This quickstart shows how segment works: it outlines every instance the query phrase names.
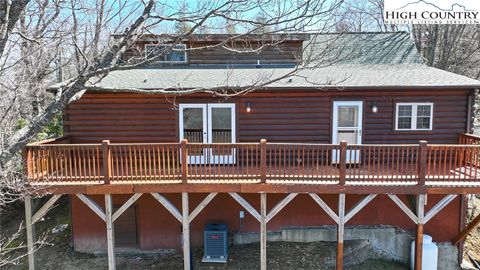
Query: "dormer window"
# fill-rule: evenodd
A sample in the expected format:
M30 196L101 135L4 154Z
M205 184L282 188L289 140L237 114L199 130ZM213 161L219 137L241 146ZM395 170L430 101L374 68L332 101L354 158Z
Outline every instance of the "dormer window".
M146 44L145 47L145 53L146 57L153 57L158 55L162 55L158 58L158 62L184 63L187 61L186 48L186 44L178 44L174 45L170 44L158 44L160 45Z

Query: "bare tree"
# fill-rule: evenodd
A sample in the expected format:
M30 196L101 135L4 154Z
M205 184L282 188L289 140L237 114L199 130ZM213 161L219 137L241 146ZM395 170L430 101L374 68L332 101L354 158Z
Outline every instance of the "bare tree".
M300 1L261 0L257 1L238 0L212 1L203 0L188 4L172 5L170 1L104 1L60 0L24 1L2 1L3 12L0 16L0 94L2 98L0 105L0 134L1 138L0 157L0 207L22 198L21 194L31 192L25 184L20 151L29 140L58 135L62 132L57 127L63 110L68 103L81 97L85 90L98 90L92 82L99 81L113 71L133 69L155 62L194 33L222 33L226 30L230 33L224 41L215 44L185 50L200 50L218 47L240 54L256 53L269 46L279 46L282 40L267 40L258 46L232 47L232 41L254 33L271 34L282 34L285 39L302 31L327 32L333 28L332 12L341 6L342 0ZM304 69L313 68L313 64L307 62L292 71L277 77L265 76L240 89L233 89L228 83L212 88L178 89L174 87L153 90L137 89L102 89L102 91L179 95L188 93L205 92L221 96L235 95L261 88ZM134 49L139 38L152 33L169 33L168 42L173 45L165 52L128 58L123 57L126 51ZM12 243L11 238L2 236L0 247L2 251L11 251L4 246ZM14 258L1 253L0 260L17 261L19 257ZM157 36L159 44L165 40L161 36ZM251 14L262 14L261 18Z
M29 0L2 0L0 4L0 55L3 55L4 50L9 36L16 24L19 19L20 15L23 11L26 5L28 4Z
M336 12L335 17L336 15L337 24L336 28L338 32L352 32L375 31L397 31L397 25L386 25L383 17L384 7L384 0L347 0Z
M476 25L413 25L412 32L418 49L426 60L428 65L457 73L474 78L480 79L480 26Z
M26 142L37 134L73 99L79 98L83 90L88 89L87 82L93 78L100 78L115 70L122 70L131 69L155 61L161 55L153 55L145 59L137 59L133 61L121 62L121 56L135 41L142 34L156 30L163 23L187 23L192 26L173 33L173 43L178 43L196 31L202 26L211 24L212 30L226 28L215 25L216 21L226 20L243 25L245 32L231 37L215 46L224 47L231 40L260 30L265 34L286 33L292 34L300 31L306 27L323 31L330 26L324 20L339 6L342 1L293 1L289 3L271 0L258 3L237 0L220 2L201 1L195 7L191 7L186 11L184 6L174 9L168 5L154 7L154 1L150 1L145 4L141 13L122 34L111 40L109 44L102 53L92 57L89 51L97 51L98 49L91 49L91 43L85 41L86 47L79 44L81 33L73 31L75 35L72 41L75 49L75 60L81 62L82 66L73 77L57 87L56 98L50 102L46 108L40 112L24 127L11 136L5 150L0 156L0 161L3 165L16 154ZM219 89L198 89L185 91L160 89L156 91L146 91L142 89L121 89L123 91L176 94L199 91L207 91L214 92ZM249 18L247 14L258 7L262 6L262 12L265 16L261 23L255 18ZM75 13L79 8L71 6L73 25L74 29L81 29L76 22ZM96 32L93 41L93 48L97 47L98 39ZM269 44L264 44L263 46L277 46L279 41L273 41ZM232 9L237 14L243 14L238 17L231 17ZM53 11L51 18L56 16L57 12ZM105 19L98 19L97 23L101 23ZM60 8L62 4L58 4L55 8ZM43 25L35 28L43 29ZM49 21L42 17L42 21ZM203 48L194 48L198 51ZM262 82L263 86L268 82Z

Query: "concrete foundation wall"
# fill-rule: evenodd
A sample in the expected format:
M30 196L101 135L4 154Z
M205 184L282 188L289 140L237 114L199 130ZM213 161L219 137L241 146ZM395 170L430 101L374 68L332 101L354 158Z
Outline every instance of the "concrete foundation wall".
M368 259L381 258L394 261L398 261L405 264L409 264L410 258L410 247L414 234L391 226L354 226L345 228L345 241L355 241L355 246L362 248L352 247L350 252L355 251L355 256L345 256L345 265L350 265L360 263ZM278 241L293 242L318 242L322 241L331 242L336 242L336 226L321 226L319 227L287 227L275 232L268 232L267 241L272 242ZM439 259L438 270L444 269L447 270L456 269L460 269L457 262L458 256L458 248L447 242L436 243L439 249ZM238 233L234 235L234 244L238 245L259 242L259 233ZM345 254L349 254L349 250L345 250ZM364 252L358 252L360 249Z

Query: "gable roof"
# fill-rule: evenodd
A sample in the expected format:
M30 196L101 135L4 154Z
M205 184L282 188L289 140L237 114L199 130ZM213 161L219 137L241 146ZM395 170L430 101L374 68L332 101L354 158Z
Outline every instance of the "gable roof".
M130 88L149 89L181 89L223 87L245 87L253 85L261 86L274 79L279 79L265 87L270 88L282 88L286 89L301 88L323 89L328 88L378 88L382 89L395 88L429 88L433 89L444 88L475 88L480 87L480 81L425 65L413 42L408 33L404 32L374 33L310 34L310 40L304 41L304 53L303 58L309 64L303 67L294 75L288 75L296 69L291 66L263 66L259 68L248 66L222 66L216 65L206 66L153 66L122 71L114 71L101 80L97 80L91 85L99 89L126 89Z
M303 58L314 62L318 59L325 59L321 61L339 64L353 64L366 65L389 64L423 64L422 58L418 52L414 43L409 34L405 32L360 32L358 33L332 33L312 34L310 40L304 42L304 53Z

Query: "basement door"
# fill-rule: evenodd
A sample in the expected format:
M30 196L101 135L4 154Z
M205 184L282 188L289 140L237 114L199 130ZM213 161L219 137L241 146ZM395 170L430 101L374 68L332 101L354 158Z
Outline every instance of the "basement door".
M362 125L363 101L334 101L333 106L332 144L338 144L343 140L350 144L362 144ZM360 163L360 150L347 150L346 163ZM332 163L339 163L340 161L339 151L333 151L332 156Z
M235 133L235 104L220 104L179 104L179 121L180 139L187 139L189 143L229 144L236 142ZM229 147L228 148L217 145L213 147L206 147L204 144L197 147L189 147L188 160L189 164L235 164L235 150Z

